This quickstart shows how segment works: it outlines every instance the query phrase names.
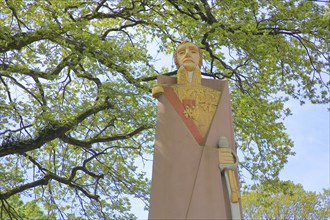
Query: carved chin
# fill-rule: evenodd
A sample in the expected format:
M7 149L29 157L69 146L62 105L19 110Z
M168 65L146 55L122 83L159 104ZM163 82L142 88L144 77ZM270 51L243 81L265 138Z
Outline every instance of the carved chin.
M183 65L184 67L187 71L193 71L196 67L197 65L194 63L190 61L186 62L185 61Z

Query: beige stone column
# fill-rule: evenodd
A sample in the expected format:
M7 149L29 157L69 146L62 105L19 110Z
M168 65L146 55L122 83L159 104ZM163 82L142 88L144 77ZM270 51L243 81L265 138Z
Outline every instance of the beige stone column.
M156 128L156 136L153 165L151 195L150 202L149 219L231 219L230 203L224 175L221 175L219 167L219 157L218 142L220 137L223 136L227 138L229 143L229 147L235 151L231 108L230 104L228 84L227 80L216 80L202 79L201 85L216 90L221 94L212 120L208 131L203 135L201 143L198 142L190 127L178 113L177 108L170 99L166 91L158 97L158 112ZM158 76L158 85L170 86L176 84L176 77Z

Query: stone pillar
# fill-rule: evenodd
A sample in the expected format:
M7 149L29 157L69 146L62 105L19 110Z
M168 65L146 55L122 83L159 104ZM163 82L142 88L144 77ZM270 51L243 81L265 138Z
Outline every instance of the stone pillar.
M235 151L233 128L228 83L226 80L201 79L201 84L198 86L204 87L198 93L208 97L208 91L213 90L218 96L215 103L214 110L210 110L212 116L207 125L203 124L203 114L209 110L211 104L206 104L193 94L190 98L180 94L176 77L158 76L158 83L165 91L158 96L158 112L156 128L156 137L153 164L149 219L232 219L231 212L230 201L224 175L221 174L219 167L219 156L218 141L221 136L226 137L230 147ZM196 113L195 109L202 109Z

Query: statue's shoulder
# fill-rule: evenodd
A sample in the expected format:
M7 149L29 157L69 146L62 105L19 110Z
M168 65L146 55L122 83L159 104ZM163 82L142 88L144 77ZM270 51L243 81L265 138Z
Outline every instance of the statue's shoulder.
M201 86L202 85L206 87L208 87L215 90L221 91L224 89L222 88L228 87L228 82L227 80L213 79L207 79L203 78L201 82Z
M160 84L177 84L177 77L170 76L160 75L158 76L157 77L157 83Z

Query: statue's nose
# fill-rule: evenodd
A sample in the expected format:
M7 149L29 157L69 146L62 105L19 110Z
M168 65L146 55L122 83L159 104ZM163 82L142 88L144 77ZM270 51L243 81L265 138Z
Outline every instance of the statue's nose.
M189 50L187 50L185 54L185 57L190 57L191 55Z

